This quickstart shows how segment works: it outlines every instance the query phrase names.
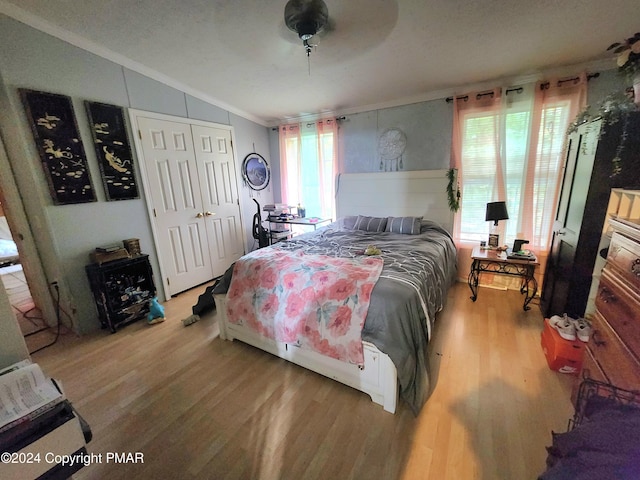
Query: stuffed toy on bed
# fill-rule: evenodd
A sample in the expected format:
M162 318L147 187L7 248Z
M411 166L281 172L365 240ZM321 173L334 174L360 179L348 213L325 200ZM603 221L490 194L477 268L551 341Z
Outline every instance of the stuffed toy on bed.
M158 301L157 297L153 297L149 302L149 308L150 310L147 316L148 322L149 325L159 323L165 321L164 312L164 308Z

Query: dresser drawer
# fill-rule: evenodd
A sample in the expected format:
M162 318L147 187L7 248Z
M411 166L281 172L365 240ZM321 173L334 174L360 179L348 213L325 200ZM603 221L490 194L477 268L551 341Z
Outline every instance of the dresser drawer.
M609 380L598 363L596 361L590 349L586 348L583 360L583 365L582 370L580 374L580 379L588 378L602 382L607 383L609 382Z
M615 277L621 277L621 281L640 293L640 244L618 233L614 233L610 245L605 270L610 270Z
M596 311L592 318L592 336L588 346L595 361L603 370L611 383L621 388L632 390L640 390L640 365L620 340L598 311Z
M608 379L600 366L596 361L593 356L590 349L586 348L583 356L582 369L579 375L580 380L575 382L572 389L571 400L574 406L576 406L580 386L583 379L587 378L606 383L610 383L609 379Z
M617 334L640 362L640 296L619 283L619 281L611 275L611 271L605 270L601 277L595 303L597 309L602 315Z

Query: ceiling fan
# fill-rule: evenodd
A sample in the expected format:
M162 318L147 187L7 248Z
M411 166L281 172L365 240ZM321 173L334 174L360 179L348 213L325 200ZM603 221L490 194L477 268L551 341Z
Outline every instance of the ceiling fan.
M332 23L328 15L328 8L323 0L289 0L285 6L284 17L286 26L292 31L298 34L303 43L307 56L309 56L315 44L310 43L311 39L321 33L332 29Z

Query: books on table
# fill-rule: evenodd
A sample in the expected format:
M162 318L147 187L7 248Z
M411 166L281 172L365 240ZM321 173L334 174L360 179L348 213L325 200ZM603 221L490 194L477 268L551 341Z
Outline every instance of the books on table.
M0 432L4 432L18 424L33 419L54 407L66 398L53 379L46 377L39 365L26 360L12 365L0 371Z
M535 261L536 257L530 250L512 251L512 249L508 249L507 254L507 258L514 260Z

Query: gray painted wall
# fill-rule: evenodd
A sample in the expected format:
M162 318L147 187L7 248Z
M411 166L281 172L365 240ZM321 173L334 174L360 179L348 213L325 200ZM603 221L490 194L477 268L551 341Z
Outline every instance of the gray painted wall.
M450 159L452 114L451 106L442 100L436 100L350 115L340 122L339 137L339 149L343 173L355 173L380 171L381 158L378 153L378 140L381 134L391 128L398 128L406 135L406 146L402 158L403 170L427 170L448 168Z
M271 164L271 172L273 180L273 198L278 202L282 200L280 178L279 134L277 128L271 128L269 131L269 150L270 158L273 160Z
M85 99L171 115L226 124L234 127L235 149L238 162L255 149L271 163L269 155L269 129L168 86L43 33L0 14L0 42L4 47L0 52L3 86L8 93L10 106L1 110L0 129L6 142L9 161L16 167L14 174L47 271L48 281L60 281L64 309L72 316L75 330L82 334L100 327L84 268L89 261L88 255L96 246L119 242L125 238L139 237L143 252L149 253L154 273L159 274L158 257L154 250L152 234L143 192L141 199L107 202L103 191L98 163L93 150L89 126L83 103ZM53 204L18 93L18 87L69 95L72 99L98 202L57 206ZM249 236L254 204L249 197L250 189L241 186L241 208L245 229ZM261 193L262 203L273 202L270 189ZM136 172L140 187L142 184L136 158ZM246 238L245 245L252 246L253 238ZM161 283L156 278L156 286L161 288Z
M264 190L255 191L248 187L244 181L240 172L244 158L251 153L258 153L266 160L269 166L273 164L271 160L269 147L270 139L268 134L269 129L258 125L235 114L231 114L231 120L237 133L242 131L242 135L236 134L236 147L240 187L241 207L246 240L245 251L250 252L258 247L257 241L252 238L252 223L253 217L257 212L257 207L253 200L254 198L263 208L265 204L273 203L274 173L271 169L271 180ZM274 181L279 184L279 180ZM275 179L279 179L278 175Z
M378 153L378 140L382 133L391 128L399 128L406 135L406 147L402 157L402 170L428 170L448 168L450 162L452 107L443 100L435 100L396 107L352 114L339 121L338 140L338 150L339 168L344 173L360 173L381 171L380 167L381 159ZM271 158L279 159L278 130L270 130ZM280 185L276 182L274 189L274 198L281 202ZM273 170L275 174L279 174L279 165L274 165Z

